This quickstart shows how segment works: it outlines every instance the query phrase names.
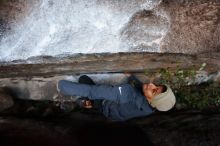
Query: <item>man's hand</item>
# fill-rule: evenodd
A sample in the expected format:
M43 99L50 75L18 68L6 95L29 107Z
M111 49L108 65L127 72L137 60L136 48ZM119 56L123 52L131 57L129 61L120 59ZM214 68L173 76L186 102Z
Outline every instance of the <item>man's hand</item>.
M83 100L83 104L82 105L83 107L88 109L92 108L92 102L89 100Z

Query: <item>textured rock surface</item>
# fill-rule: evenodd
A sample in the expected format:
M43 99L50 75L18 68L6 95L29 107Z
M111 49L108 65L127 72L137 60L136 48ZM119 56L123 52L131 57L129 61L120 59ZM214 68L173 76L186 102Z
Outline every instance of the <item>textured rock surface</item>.
M181 1L171 0L164 0L159 9L164 9L164 10L170 18L170 27L168 33L163 41L162 50L164 52L173 52L190 53L207 52L209 51L220 50L220 0L199 0L191 1L185 0Z
M10 61L18 59L26 59L32 56L49 55L53 56L66 54L87 53L114 52L164 52L194 54L219 50L220 40L220 21L219 17L220 9L220 4L219 0L197 0L193 1L183 0L145 0L133 0L128 3L126 0L116 1L112 0L96 1L89 0L77 2L75 1L67 1L63 2L46 0L42 1L38 0L17 0L9 1L3 0L0 4L0 35L1 39L0 48L0 60L5 61Z
M169 68L174 70L178 68L183 69L192 68L198 70L204 62L206 64L205 71L211 72L215 72L219 71L220 67L220 52L211 52L209 53L195 55L173 54L163 53L127 53L105 54L92 54L73 56L65 57L61 58L57 57L39 57L31 58L28 60L19 60L15 62L7 63L3 63L0 66L0 78L13 77L24 77L43 76L65 75L81 73L103 73L108 72L112 73L123 72L140 72L142 73L146 70L152 72L158 71L162 68Z
M14 102L11 96L6 93L3 88L0 88L0 112L5 110L13 106Z
M189 146L208 146L206 145L214 146L219 144L219 139L218 134L220 131L219 121L220 123L220 117L219 113L191 111L174 111L167 113L157 113L146 118L136 119L122 123L109 122L95 114L81 113L77 112L67 113L63 113L58 111L54 111L45 115L42 110L37 111L19 112L17 109L16 117L10 117L14 113L8 113L6 118L2 113L0 119L0 127L1 143L5 145L38 145L53 144L78 145L76 144L82 145L86 143L85 145L103 145L103 141L110 141L105 145L124 144L134 146L139 145L150 146L151 141L154 145L169 146L185 145ZM29 107L33 105L29 103Z
M6 88L14 98L18 98L13 107L6 111L0 113L0 136L1 144L10 145L54 145L58 144L67 145L76 145L86 140L90 142L97 142L104 133L113 133L111 142L120 144L118 139L113 136L129 135L123 140L121 145L125 145L124 140L131 145L142 145L136 143L141 141L139 140L147 139L146 134L155 145L171 146L182 145L196 146L219 145L219 111L210 112L188 111L173 111L166 113L157 113L149 117L145 118L136 119L129 121L126 127L123 122L116 125L109 123L102 117L89 113L72 112L68 113L63 112L55 103L41 100L50 100L56 101L56 82L61 79L67 79L75 82L78 78L77 73L102 73L108 72L112 73L130 71L136 73L141 77L142 81L150 81L143 74L146 69L151 72L156 72L162 68L167 68L176 69L177 67L183 69L192 67L199 69L204 62L208 65L203 69L209 73L218 72L220 67L219 45L220 41L219 8L220 0L197 0L193 1L185 0L177 0L147 1L153 3L150 8L143 0L129 2L127 1L97 1L101 4L95 9L105 8L102 10L113 10L113 16L125 16L114 19L116 17L110 17L107 26L116 25L116 32L112 27L103 29L105 22L100 21L91 27L87 22L87 17L82 17L78 20L86 20L85 26L90 26L90 28L81 29L77 32L69 24L69 20L73 20L68 10L68 15L63 15L66 10L55 1L45 0L42 6L49 6L47 7L40 7L38 1L30 0L1 0L0 5L0 41L8 35L12 38L3 40L9 44L0 48L0 55L5 54L5 58L0 57L1 61L17 59L25 59L34 55L54 55L56 51L62 54L73 50L72 54L77 49L72 46L73 39L72 34L81 34L77 42L82 42L82 46L89 46L89 50L79 50L77 51L89 53L107 49L111 50L111 45L122 41L123 50L116 48L117 52L124 51L143 51L183 53L192 53L197 55L142 53L101 54L81 55L70 57L52 57L48 56L40 57L33 57L27 60L19 60L8 63L1 62L0 71L0 86ZM103 83L107 82L113 84L125 81L124 75L120 74L114 77L95 78L97 74L92 77L98 83ZM0 111L10 107L14 104L10 96L5 93L0 91ZM47 18L48 11L52 13L51 18L65 18L60 21L54 19L57 25L51 25ZM99 15L91 16L100 20L107 18L109 13L100 13L102 17L98 17ZM91 39L97 33L98 39L91 43L95 45L88 45ZM39 7L45 9L47 13L42 13L34 10ZM39 100L41 101L24 101L19 99L26 99ZM88 34L88 30L98 30L95 26L99 26L100 31L91 31ZM86 7L90 7L90 4L85 6L86 12L91 12ZM104 140L109 142L109 136L107 135ZM120 20L120 26L113 21ZM33 18L36 21L30 22L24 20L29 20ZM59 32L59 36L56 28L60 24ZM97 48L99 45L108 47L106 48ZM60 6L56 9L50 9L57 5ZM70 26L66 29L60 29L65 26ZM219 72L215 80L219 80ZM78 137L84 137L80 142ZM81 40L88 37L88 41ZM198 54L201 52L210 52L203 54ZM51 39L52 42L49 41L49 46L46 42ZM61 45L63 42L67 48ZM39 43L41 48L36 47ZM133 124L136 128L132 129ZM46 44L45 48L41 47ZM48 50L48 46L52 48ZM39 41L34 38L39 38ZM111 38L113 35L113 42Z

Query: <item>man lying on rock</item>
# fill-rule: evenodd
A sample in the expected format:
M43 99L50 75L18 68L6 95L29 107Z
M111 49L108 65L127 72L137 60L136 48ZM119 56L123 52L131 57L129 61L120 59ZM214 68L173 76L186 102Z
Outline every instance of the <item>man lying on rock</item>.
M111 86L112 85L96 85L92 79L85 75L81 76L79 79L79 83L75 83L70 81L65 80L61 80L58 82L57 89L60 94L64 96L81 96L76 101L79 106L90 109L95 108L99 110L106 117L114 121L124 121L133 118L146 116L152 114L155 110L162 111L167 111L171 109L175 104L176 100L174 95L171 89L168 85L156 85L152 83L142 83L134 76L129 74L125 74L128 76L128 83L124 84Z

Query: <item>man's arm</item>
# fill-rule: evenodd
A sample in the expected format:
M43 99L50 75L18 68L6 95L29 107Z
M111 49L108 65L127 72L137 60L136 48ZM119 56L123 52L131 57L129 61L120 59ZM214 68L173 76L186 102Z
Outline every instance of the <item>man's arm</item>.
M132 103L116 104L118 103L112 102L111 103L107 109L109 110L107 110L107 114L104 113L105 116L114 121L123 121L133 118L141 117L146 116L152 114L153 111L152 110L150 107L145 108L144 110L140 110L137 106L136 104Z
M136 78L135 76L130 74L131 75L127 75L128 77L128 83L130 84L138 90L142 92L142 89L143 83Z

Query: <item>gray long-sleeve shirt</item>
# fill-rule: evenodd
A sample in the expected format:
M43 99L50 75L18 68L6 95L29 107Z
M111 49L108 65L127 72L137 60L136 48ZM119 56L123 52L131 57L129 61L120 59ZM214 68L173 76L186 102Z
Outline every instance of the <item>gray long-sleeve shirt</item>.
M58 87L61 93L61 94L71 96L78 96L87 97L92 100L100 99L104 99L102 109L104 115L112 120L117 121L122 121L130 119L136 117L140 117L148 115L152 113L153 111L152 107L149 104L145 98L140 91L135 88L130 84L125 84L113 86L107 85L91 85L76 83L64 80L60 80L58 84Z

